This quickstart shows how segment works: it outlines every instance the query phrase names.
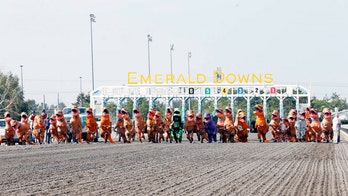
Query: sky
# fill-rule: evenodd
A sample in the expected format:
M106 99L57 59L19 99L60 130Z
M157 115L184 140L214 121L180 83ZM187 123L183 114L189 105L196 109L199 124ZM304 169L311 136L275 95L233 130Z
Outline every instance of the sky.
M92 24L93 37L94 77L95 88L107 85L120 85L127 84L128 72L148 73L148 33L153 37L149 45L150 51L151 73L170 73L170 45L175 44L172 53L172 64L173 74L188 73L188 52L191 52L190 74L203 73L209 74L219 66L225 73L272 73L275 84L302 85L311 90L311 95L321 98L326 95L330 96L335 92L343 98L348 98L348 65L348 0L293 0L289 1L269 0L138 0L1 0L0 13L1 22L0 35L0 72L11 73L21 78L22 72L25 99L34 99L38 103L57 104L58 100L68 105L75 101L80 91L87 93L92 90L92 72L90 14L94 13L96 22Z

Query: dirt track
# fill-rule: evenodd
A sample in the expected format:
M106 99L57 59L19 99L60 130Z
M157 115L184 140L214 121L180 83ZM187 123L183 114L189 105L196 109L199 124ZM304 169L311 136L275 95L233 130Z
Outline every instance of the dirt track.
M348 195L348 148L347 137L340 144L314 143L260 143L255 140L246 143L224 144L220 143L204 144L198 143L190 144L186 141L182 144L155 144L147 143L141 144L137 142L130 144L113 144L95 143L90 145L60 144L33 146L0 146L0 168L1 172L0 185L1 195L117 195L238 195ZM250 138L255 138L254 133Z

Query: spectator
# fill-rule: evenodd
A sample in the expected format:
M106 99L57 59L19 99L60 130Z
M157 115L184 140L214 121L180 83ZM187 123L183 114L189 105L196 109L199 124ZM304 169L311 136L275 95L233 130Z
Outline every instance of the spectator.
M41 115L43 119L43 120L47 120L47 116L48 116L45 110L46 109L43 109Z
M30 132L29 133L29 143L34 143L35 141L35 137L33 137L32 133L34 121L36 115L36 111L34 109L31 114L29 116Z
M45 120L44 118L44 122L46 131L45 130L46 136L46 143L49 144L51 143L51 133L49 129L50 125L50 122L48 116Z
M301 142L304 142L305 140L305 131L307 128L305 113L305 111L301 110L300 110L299 115L295 124L295 126L297 131L296 136L297 134L297 140Z
M30 125L32 126L30 126L32 130L33 128L33 123L36 115L36 111L35 110L33 111L32 112L29 116Z
M339 118L339 114L337 113L336 113L334 118L333 121L333 133L334 131L333 135L334 133L333 143L334 143L338 144L340 141L340 136L341 122Z

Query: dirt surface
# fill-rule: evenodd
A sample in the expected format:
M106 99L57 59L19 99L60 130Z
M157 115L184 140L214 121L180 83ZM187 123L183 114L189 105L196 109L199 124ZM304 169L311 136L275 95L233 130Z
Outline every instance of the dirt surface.
M192 144L185 141L181 144L173 144L167 143L157 144L136 142L129 144L104 144L103 142L90 144L57 144L29 146L0 146L0 170L2 175L0 179L0 195L348 195L348 145L346 136L340 144L324 143L260 143L255 139L255 134L251 134L249 143L221 144L223 143L202 144L196 141Z

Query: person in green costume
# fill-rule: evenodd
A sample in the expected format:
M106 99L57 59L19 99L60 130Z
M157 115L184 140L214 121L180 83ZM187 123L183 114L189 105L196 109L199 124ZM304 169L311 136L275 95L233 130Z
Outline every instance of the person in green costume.
M181 143L182 139L183 127L183 122L181 120L181 114L178 108L175 108L174 111L173 117L173 121L171 125L171 134L174 139L175 139L176 143Z

